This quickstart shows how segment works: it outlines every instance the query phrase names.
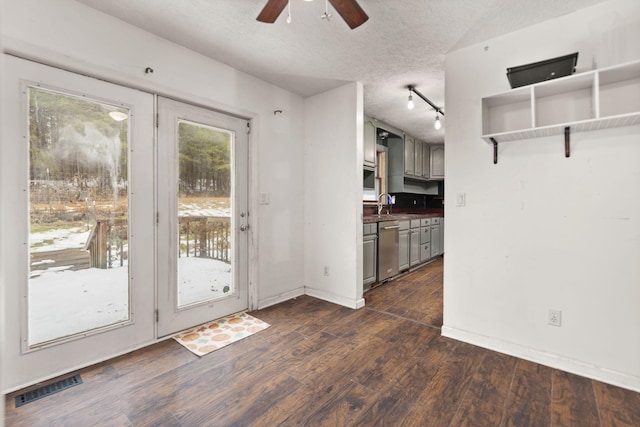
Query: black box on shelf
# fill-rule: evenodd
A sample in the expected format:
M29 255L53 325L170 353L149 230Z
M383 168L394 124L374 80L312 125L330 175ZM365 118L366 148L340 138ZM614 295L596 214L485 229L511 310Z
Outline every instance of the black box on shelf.
M577 62L578 52L564 56L529 64L507 68L507 77L512 88L515 88L553 79L570 75L574 73Z

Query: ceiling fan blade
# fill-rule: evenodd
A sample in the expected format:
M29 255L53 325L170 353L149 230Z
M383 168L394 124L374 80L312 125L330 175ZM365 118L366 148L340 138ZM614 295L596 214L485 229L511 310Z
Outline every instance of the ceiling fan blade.
M268 23L274 23L281 13L287 4L289 0L268 0L268 2L260 13L257 18L258 21Z
M328 0L334 8L341 16L352 30L367 21L369 17L359 5L356 0Z

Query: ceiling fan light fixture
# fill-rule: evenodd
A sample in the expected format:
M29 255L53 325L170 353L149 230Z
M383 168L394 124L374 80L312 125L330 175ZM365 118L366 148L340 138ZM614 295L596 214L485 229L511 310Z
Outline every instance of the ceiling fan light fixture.
M351 29L354 29L365 23L369 18L365 11L360 6L357 0L325 0L325 3L331 3L333 7ZM290 0L266 0L266 4L256 19L260 22L269 23L273 24L288 5L288 13L287 22L291 23ZM326 6L325 11L322 17L328 20L331 16Z

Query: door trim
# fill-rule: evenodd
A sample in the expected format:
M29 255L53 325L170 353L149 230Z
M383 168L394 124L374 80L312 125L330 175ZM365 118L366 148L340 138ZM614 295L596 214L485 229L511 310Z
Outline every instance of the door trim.
M138 242L153 240L154 227L146 223L150 210L145 200L145 189L153 184L151 173L144 168L153 166L152 144L144 142L153 140L153 95L55 68L5 55L2 80L3 90L3 122L16 124L2 127L2 150L0 174L2 181L2 204L15 207L10 211L3 212L0 225L3 237L1 242L3 262L14 267L2 272L3 281L17 285L6 289L6 316L15 327L6 330L6 343L2 357L12 369L4 368L3 387L16 388L75 369L80 365L85 365L110 357L115 353L130 351L132 347L154 342L154 325L151 313L147 316L145 312L153 310L153 301L145 300L153 297L153 285L143 285L146 270L153 273L154 255L139 250ZM51 88L67 88L63 92L88 94L93 99L108 98L110 103L133 104L132 117L137 123L131 129L129 194L131 205L130 226L136 229L131 235L137 260L129 269L131 323L86 336L83 340L76 339L41 347L38 351L23 352L24 328L25 316L25 293L28 288L28 245L25 241L29 228L28 201L25 188L28 177L28 147L23 144L8 144L7 141L23 141L27 138L26 95L22 93L24 81ZM15 182L16 177L22 177L19 185L12 187L9 183Z
M160 218L156 225L157 274L157 309L159 313L157 321L157 336L162 337L172 335L188 328L249 308L249 246L251 227L246 231L240 231L239 225L252 217L240 218L239 211L248 211L249 192L249 138L246 130L250 124L247 120L199 106L168 98L158 96L156 105L159 124L157 130L157 207ZM235 136L231 148L230 160L235 165L240 165L240 169L233 167L231 207L232 258L233 293L216 299L196 302L190 305L178 306L177 281L178 263L176 233L178 229L178 218L177 201L175 189L178 181L179 153L178 129L181 122L232 132Z

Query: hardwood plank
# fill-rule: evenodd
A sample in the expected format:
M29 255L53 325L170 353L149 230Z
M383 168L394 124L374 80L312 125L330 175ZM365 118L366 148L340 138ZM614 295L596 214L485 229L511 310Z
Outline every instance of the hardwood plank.
M552 375L552 425L557 426L596 427L600 425L600 421L596 404L594 390L590 380L586 378L558 370L554 369Z
M361 425L399 425L409 419L411 410L416 406L422 406L421 394L439 371L441 367L459 344L455 341L438 336L430 345L426 347L422 357L415 357L408 359L402 365L401 371L394 382L380 392L379 397L380 402L373 405L361 416Z
M380 312L364 309L366 310L359 310L344 319L344 321L338 322L328 325L322 331L340 337L354 337L359 336L365 339L376 335L383 328L388 327L391 320L388 315Z
M378 394L374 402L360 416L356 421L356 425L365 426L397 426L404 420L415 402L403 399L403 393L395 388L388 388Z
M493 403L467 396L461 403L456 413L450 423L451 426L462 427L493 426L499 426L501 422L503 412L502 407Z
M354 425L355 421L369 406L375 402L375 394L365 387L359 384L349 381L348 385L328 399L325 404L316 410L304 421L303 425L314 426L347 426Z
M217 395L215 399L206 398L207 411L202 411L199 405L190 404L177 412L176 416L182 425L189 426L246 426L259 420L262 416L272 405L298 389L302 385L283 372L278 373L279 368L271 367L269 371L261 372L254 376L241 379L235 386Z
M492 402L502 408L506 402L517 362L517 358L503 354L494 352L490 352L486 356L477 371L473 376L471 383L467 392L467 396L471 399L477 399L486 402Z
M631 427L635 427L640 426L640 393L635 392L593 380L592 382L595 393L602 422L602 426Z
M246 426L253 426L257 427L270 426L284 426L303 425L304 420L308 417L311 412L326 402L326 396L331 396L333 393L325 394L322 399L309 387L298 382L295 388L287 390L289 392L269 405L259 417L251 420L247 420Z
M515 372L506 409L503 418L503 426L524 427L550 426L551 421L551 375L552 369L529 361L519 360Z
M401 425L444 426L449 426L455 414L475 372L488 352L484 349L469 345L460 345L444 362L436 374L420 394L419 405L415 405Z

